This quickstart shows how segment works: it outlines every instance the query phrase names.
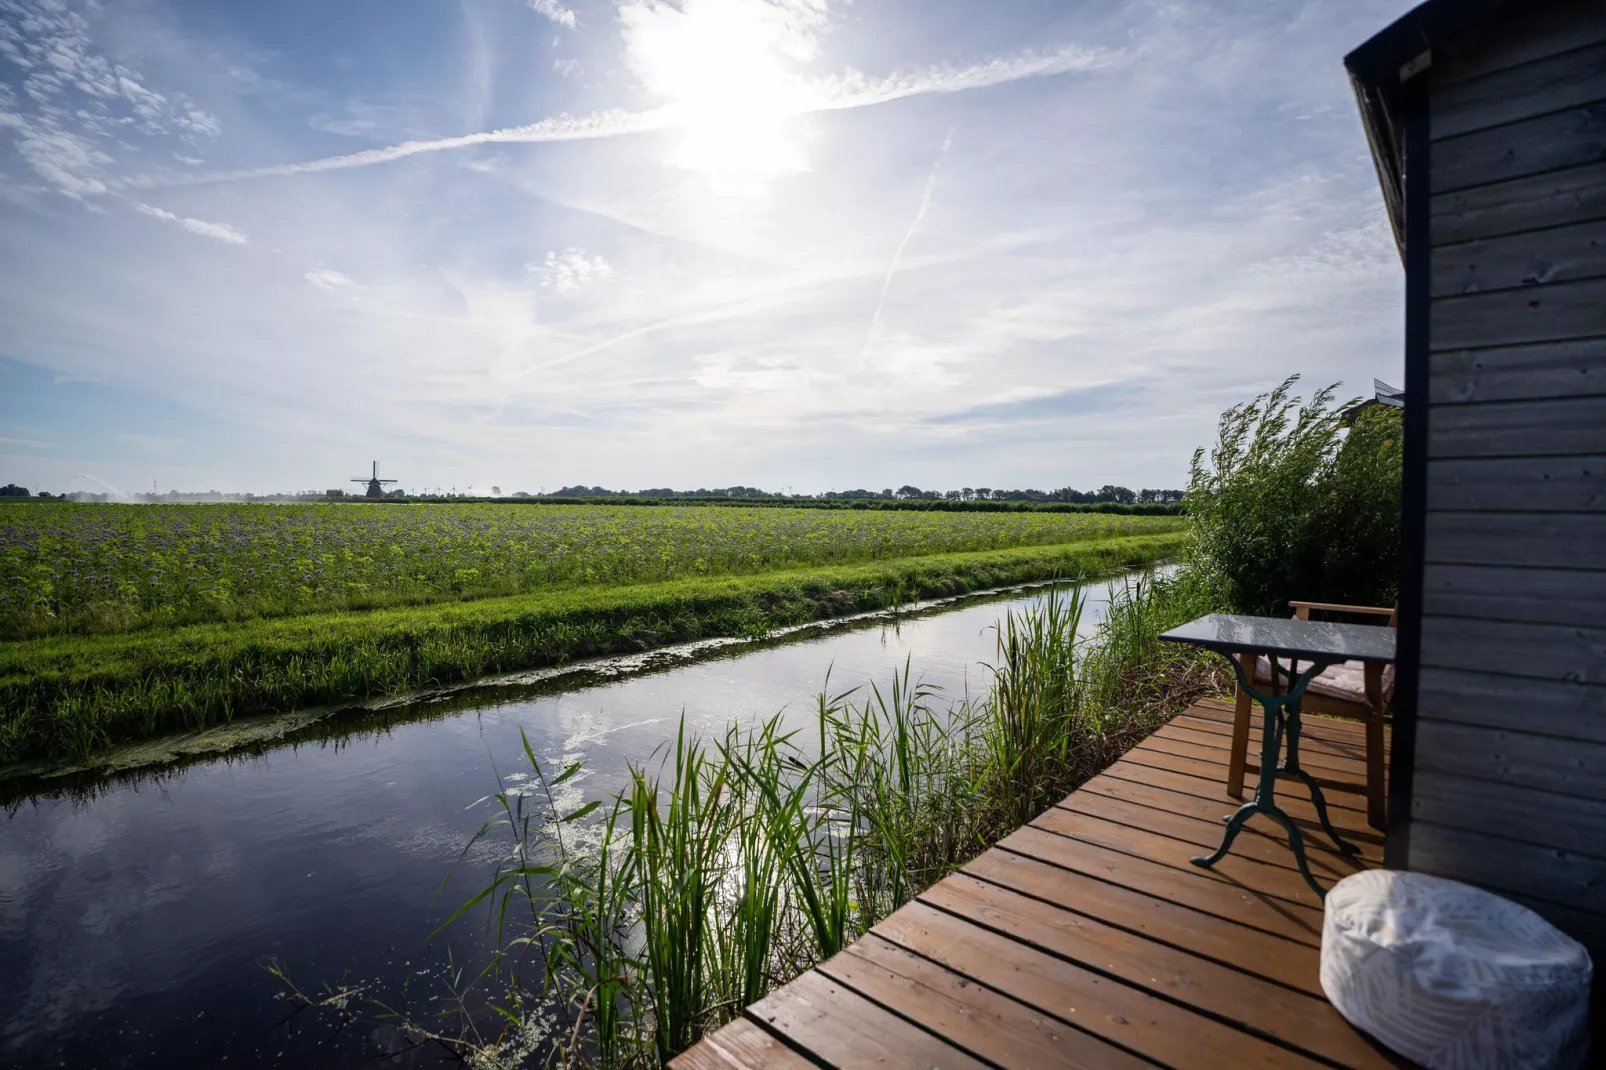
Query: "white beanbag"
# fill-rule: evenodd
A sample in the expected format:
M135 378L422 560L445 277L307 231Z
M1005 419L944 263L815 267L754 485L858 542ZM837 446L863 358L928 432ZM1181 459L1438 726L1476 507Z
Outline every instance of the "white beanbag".
M1343 878L1326 894L1320 976L1325 995L1347 1020L1388 1047L1433 1070L1524 1067L1583 1068L1589 1043L1588 1004L1592 966L1586 949L1527 908L1468 885L1413 872L1370 870Z

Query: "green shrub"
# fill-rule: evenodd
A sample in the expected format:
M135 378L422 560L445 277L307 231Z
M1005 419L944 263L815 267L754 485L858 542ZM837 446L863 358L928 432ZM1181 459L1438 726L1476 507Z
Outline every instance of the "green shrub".
M1291 599L1389 606L1396 602L1398 589L1402 454L1400 410L1383 407L1367 408L1346 433L1340 421L1344 406L1333 405L1333 386L1317 391L1307 403L1291 394L1296 375L1272 391L1226 411L1220 419L1218 441L1206 460L1203 448L1193 455L1186 507L1192 521L1192 563L1215 589L1215 599L1239 612L1283 615Z

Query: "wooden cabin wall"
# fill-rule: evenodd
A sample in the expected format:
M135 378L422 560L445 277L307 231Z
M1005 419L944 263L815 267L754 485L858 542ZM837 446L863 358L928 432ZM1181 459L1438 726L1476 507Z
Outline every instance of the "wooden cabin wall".
M1424 579L1408 867L1489 887L1532 907L1589 945L1597 964L1606 964L1606 3L1560 3L1547 8L1515 5L1516 13L1455 50L1435 55L1429 71L1431 230L1431 282Z

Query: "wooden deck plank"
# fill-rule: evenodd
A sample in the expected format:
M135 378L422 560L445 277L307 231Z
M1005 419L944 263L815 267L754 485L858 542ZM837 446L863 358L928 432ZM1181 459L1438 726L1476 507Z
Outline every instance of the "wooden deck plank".
M911 1024L813 969L746 1009L746 1017L835 1067L848 1068L896 1065L979 1070L986 1065L930 1033Z
M817 1065L791 1049L766 1031L744 1019L737 1019L704 1039L676 1059L674 1065L680 1070L758 1070L763 1067L779 1070L817 1070Z
M872 933L817 968L820 972L991 1063L1009 1068L1151 1068L1151 1063L1003 995L980 986L968 978L910 952Z
M1210 876L1205 870L1190 866L1187 870L1086 842L1062 838L1048 853L1019 850L1010 837L1000 843L997 849L1025 855L1065 869L1225 917L1278 936L1319 948L1322 922L1321 911L1283 900ZM1035 836L1051 835L1036 831Z
M1314 738L1326 741L1344 742L1356 740L1364 741L1364 727L1362 723L1352 719L1308 712L1302 718L1302 731ZM1231 700L1203 699L1178 716L1226 723L1230 727L1234 718L1234 704ZM1251 720L1252 728L1256 726L1258 718ZM1391 732L1392 726L1386 724L1386 732Z
M1116 799L1203 821L1221 829L1226 818L1243 800L1232 800L1223 793L1223 802L1157 786L1101 775L1086 782L1074 798L1083 795ZM1375 865L1382 865L1383 847L1380 837L1349 837L1360 849L1360 858ZM1251 821L1245 825L1243 834L1269 839L1286 847L1286 835L1279 826ZM1291 813L1301 830L1321 831L1317 820L1312 816L1306 821ZM1310 847L1316 852L1331 849L1323 844L1326 837L1318 837Z
M1297 871L1263 863L1231 853L1209 869L1193 865L1188 859L1207 853L1194 845L1055 808L1042 818L1010 835L1004 842L1010 849L1052 863L1067 850L1067 842L1091 844L1241 887L1248 891L1294 904L1319 908L1321 903Z
M1362 1067L1389 1065L1327 1002L1254 977L1083 916L1073 914L960 874L939 883L918 898L924 903L1118 979L1127 984L1226 1019L1316 1057L1341 1060Z
M852 947L752 1006L743 1019L706 1038L673 1064L681 1070L733 1070L762 1066L1052 1067L1168 1065L1193 1067L1389 1066L1392 1060L1346 1023L1322 996L1318 975L1322 914L1318 899L1299 875L1282 829L1260 814L1252 817L1226 857L1209 871L1187 861L1219 844L1223 818L1242 803L1224 790L1233 711L1231 700L1198 701L1078 790L885 920ZM1302 744L1304 763L1323 786L1334 825L1362 850L1358 858L1339 855L1319 829L1308 793L1297 780L1279 780L1278 802L1303 831L1311 870L1324 885L1381 860L1382 834L1366 825L1364 727L1356 722L1306 716ZM1260 730L1253 728L1250 759L1256 757Z
M1135 891L1005 851L989 851L963 868L963 873L1075 912L1092 917L1319 997L1322 993L1318 978L1319 952L1315 947L1265 933L1220 916Z
M1082 790L1063 802L1057 808L1170 837L1205 851L1213 850L1222 840L1226 829L1219 816L1213 821L1161 810ZM1325 884L1372 866L1362 858L1341 854L1328 843L1324 833L1306 837L1307 860L1314 875ZM1285 838L1259 834L1258 827L1253 835L1246 829L1234 840L1233 853L1257 861L1298 871Z
M1275 1044L991 930L974 925L917 901L876 926L874 933L980 983L1169 1067L1261 1067L1314 1066L1319 1064Z
M1208 747L1225 752L1230 746L1231 726L1223 722L1200 720L1188 722L1179 717L1158 729L1151 738L1169 739ZM1312 761L1319 760L1336 768L1345 769L1358 762L1364 768L1364 748L1360 745L1308 739L1302 736L1301 757ZM1250 737L1258 743L1259 731L1253 731Z
M1192 737L1190 741L1220 748L1224 751L1230 746L1232 727L1230 722L1206 718L1179 718L1173 720L1168 727L1178 732L1186 732ZM1301 733L1301 753L1365 763L1366 748L1364 734L1352 740L1311 738ZM1257 757L1262 736L1260 727L1256 725L1251 728L1246 756L1252 760ZM1385 747L1388 741L1385 733Z
M1329 752L1358 757L1364 756L1364 726L1359 722L1304 714L1302 718L1302 740ZM1188 712L1173 718L1170 724L1230 736L1233 725L1232 710L1221 711L1195 706ZM1262 722L1262 717L1251 717L1251 736L1258 736ZM1392 724L1385 720L1385 743L1391 740Z
M1226 762L1231 740L1230 725L1218 722L1184 722L1179 718L1162 727L1151 738L1192 744L1221 752L1212 759ZM1301 763L1321 766L1343 772L1350 772L1358 767L1364 774L1365 752L1364 741L1353 744L1307 739L1301 735ZM1261 734L1256 730L1251 732L1246 757L1252 761L1257 758ZM1219 730L1212 730L1204 725L1219 726Z
M1218 776L1208 778L1124 761L1111 765L1101 776L1147 786L1159 786L1184 794L1190 794L1221 806L1223 816L1233 811L1253 795L1248 789L1243 798L1234 798L1226 793L1225 766L1219 767ZM1363 812L1329 806L1329 819L1342 835L1359 843L1369 841L1380 844L1384 841L1382 833L1367 824ZM1301 785L1296 791L1278 791L1276 803L1305 830L1320 828L1313 804ZM1276 826L1264 825L1268 830Z
M1300 752L1301 766L1322 784L1332 783L1346 790L1361 790L1365 784L1365 763L1320 755L1311 755L1303 745ZM1153 751L1215 763L1225 763L1229 752L1227 748L1181 740L1156 733L1140 745L1144 750ZM1253 748L1246 751L1246 767L1258 770L1259 744L1258 738Z
M1182 773L1208 780L1220 779L1225 784L1226 766L1224 762L1219 763L1196 758L1187 758L1147 748L1140 744L1127 752L1119 764L1128 765L1135 764L1166 771ZM1360 815L1364 822L1365 799L1357 793L1357 784L1330 780L1313 772L1314 777L1323 790L1334 825L1343 828L1336 811L1350 811ZM1280 806L1285 797L1296 798L1307 796L1307 791L1300 780L1290 774L1278 774L1278 800Z

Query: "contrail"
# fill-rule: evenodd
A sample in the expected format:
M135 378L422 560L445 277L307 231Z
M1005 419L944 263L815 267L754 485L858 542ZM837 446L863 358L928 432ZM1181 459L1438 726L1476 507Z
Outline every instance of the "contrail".
M211 172L169 179L140 178L128 180L120 185L137 188L203 185L242 180L356 168L386 163L421 154L493 143L539 143L599 139L671 128L679 123L668 108L636 113L617 110L576 117L562 116L524 125L442 139L410 141L391 146L296 163L225 172Z
M951 145L953 131L950 127L926 181L915 217L896 249L888 270L884 278L877 305L861 351L861 362L865 360L880 324L883 310L892 282L900 267L905 250L917 232L928 212L932 198L939 169Z
M110 184L124 189L199 185L364 167L391 162L416 155L495 143L528 143L594 140L688 126L688 117L679 109L667 107L643 112L612 110L584 116L563 115L524 125L439 139L407 141L396 145L295 163L167 178L141 177ZM1045 52L1027 51L962 67L936 66L875 77L855 73L818 82L809 87L809 100L786 112L795 115L873 106L919 95L961 92L1031 78L1090 71L1118 65L1131 57L1124 51L1069 45Z

